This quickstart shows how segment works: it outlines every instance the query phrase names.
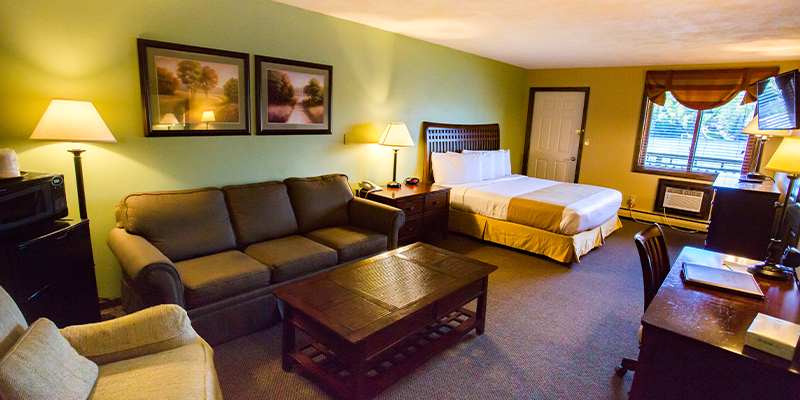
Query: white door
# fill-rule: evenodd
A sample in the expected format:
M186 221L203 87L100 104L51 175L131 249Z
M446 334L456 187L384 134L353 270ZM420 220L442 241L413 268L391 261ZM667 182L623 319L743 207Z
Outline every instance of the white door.
M584 106L586 91L536 91L534 95L527 162L527 176L566 182L575 182L577 161L581 137Z

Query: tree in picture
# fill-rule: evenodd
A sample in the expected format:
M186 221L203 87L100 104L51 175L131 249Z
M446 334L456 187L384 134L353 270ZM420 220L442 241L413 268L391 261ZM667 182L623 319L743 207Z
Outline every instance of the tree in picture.
M168 113L173 113L180 122L187 123L200 123L203 112L212 111L215 116L215 123L238 123L240 119L238 78L239 70L238 65L175 58L160 56L155 56L158 82L158 109L161 118ZM226 82L223 86L219 86L219 82Z
M290 71L284 71L267 69L267 119L269 123L312 124L322 123L324 118L324 87L319 83L324 80L324 76Z

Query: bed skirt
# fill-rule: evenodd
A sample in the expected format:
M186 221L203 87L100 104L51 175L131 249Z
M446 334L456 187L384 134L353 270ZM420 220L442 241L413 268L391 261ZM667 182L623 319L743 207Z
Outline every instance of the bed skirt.
M448 227L450 231L464 234L487 241L546 256L562 263L580 263L579 258L594 248L603 244L605 237L622 227L619 217L615 215L594 229L578 233L572 236L568 236L506 221L499 220L461 211L450 209Z

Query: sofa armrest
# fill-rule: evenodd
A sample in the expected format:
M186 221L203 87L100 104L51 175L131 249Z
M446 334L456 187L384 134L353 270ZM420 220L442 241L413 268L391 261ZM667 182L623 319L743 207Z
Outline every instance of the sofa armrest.
M127 359L135 358L176 348L190 344L204 341L193 329L186 311L175 304L156 306L104 322L71 326L61 329L61 333L78 353L100 365Z
M120 228L113 228L108 236L107 243L110 249L120 264L124 273L132 280L135 289L145 307L161 304L176 304L185 308L183 288L183 283L174 265L170 260L143 237L131 234Z
M398 238L398 232L405 222L405 215L403 211L397 208L373 201L356 197L348 203L348 216L350 224L356 226L387 235L388 239L388 251L397 248Z

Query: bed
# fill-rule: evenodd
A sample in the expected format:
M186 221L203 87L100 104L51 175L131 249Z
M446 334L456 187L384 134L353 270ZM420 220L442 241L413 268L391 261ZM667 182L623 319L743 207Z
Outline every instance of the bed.
M487 241L546 256L562 263L580 262L580 257L596 247L600 246L608 235L622 226L617 214L623 197L619 191L588 185L557 182L518 175L507 175L488 179L452 183L440 181L436 184L451 187L448 229ZM473 125L459 125L424 122L425 162L423 168L423 182L435 182L432 165L443 156L438 153L499 150L499 124Z

